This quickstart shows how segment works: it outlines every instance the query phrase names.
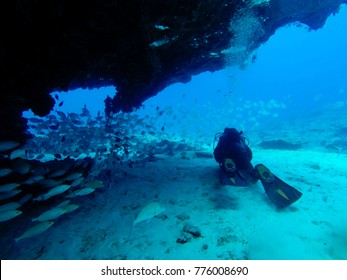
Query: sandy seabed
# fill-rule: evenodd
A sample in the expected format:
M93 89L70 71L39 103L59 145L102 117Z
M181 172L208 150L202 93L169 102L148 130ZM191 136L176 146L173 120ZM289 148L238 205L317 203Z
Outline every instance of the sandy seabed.
M28 225L19 226L17 219L9 221L11 230L7 231L2 243L2 259L126 259L139 260L164 259L168 260L187 259L239 259L293 259L297 260L306 259L347 259L347 181L346 154L304 150L291 151L277 150L265 150L253 148L253 164L262 163L269 167L274 174L303 193L302 198L287 208L278 210L268 199L260 182L248 187L221 186L218 177L218 167L213 158L199 158L192 152L183 157L179 155L164 157L143 167L138 166L127 170L127 176L109 188L100 189L88 196L80 199L80 208L57 219L52 227L42 234L16 242L12 240L26 230ZM156 201L166 208L164 212L157 216L135 224L132 229L134 219L145 206ZM192 228L200 234L194 235L183 231L188 228ZM186 243L181 243L177 241L185 239Z

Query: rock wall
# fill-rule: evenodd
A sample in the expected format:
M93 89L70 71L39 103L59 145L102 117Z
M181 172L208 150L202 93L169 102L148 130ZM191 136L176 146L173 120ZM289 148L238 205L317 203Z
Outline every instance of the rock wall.
M23 142L29 136L25 134L26 122L21 117L22 111L31 108L36 115L43 116L49 113L55 103L48 93L57 90L65 91L79 87L86 88L94 88L110 85L116 86L117 94L113 100L106 99L106 113L110 115L121 110L130 111L148 98L155 95L167 86L176 82L188 82L191 76L208 70L213 71L223 68L228 63L241 65L250 53L269 38L278 28L288 23L298 21L314 29L322 27L327 17L338 10L339 6L347 0L296 0L246 1L205 0L201 1L100 0L67 0L20 0L7 2L3 5L1 21L2 40L1 49L0 140L10 139Z

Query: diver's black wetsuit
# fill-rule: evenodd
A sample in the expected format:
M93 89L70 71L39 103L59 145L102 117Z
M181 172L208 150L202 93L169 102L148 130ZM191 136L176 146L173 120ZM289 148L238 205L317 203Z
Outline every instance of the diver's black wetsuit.
M299 199L302 195L302 193L286 183L273 174L267 167L262 164L257 164L254 168L251 163L252 157L252 152L246 143L242 131L238 132L235 128L225 128L223 133L216 134L215 141L218 140L218 143L214 150L214 157L220 166L220 180L222 184L236 186L247 186L256 182L260 179L266 193L270 200L279 208L283 208L288 206Z
M219 163L221 170L220 179L222 184L235 185L248 185L256 182L258 179L253 166L251 163L252 157L252 152L245 142L245 138L242 134L242 131L238 132L235 128L225 128L223 134L216 135L216 139L219 135L218 143L214 150L214 156L215 160ZM230 178L234 178L234 179L230 181Z

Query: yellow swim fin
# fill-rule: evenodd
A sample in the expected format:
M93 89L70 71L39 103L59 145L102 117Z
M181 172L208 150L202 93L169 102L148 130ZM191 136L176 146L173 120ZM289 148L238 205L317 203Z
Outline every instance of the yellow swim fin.
M279 208L283 208L288 206L296 201L302 197L302 193L293 187L284 182L272 173L268 168L261 164L255 165L255 170L258 176L261 181L265 191L270 200Z

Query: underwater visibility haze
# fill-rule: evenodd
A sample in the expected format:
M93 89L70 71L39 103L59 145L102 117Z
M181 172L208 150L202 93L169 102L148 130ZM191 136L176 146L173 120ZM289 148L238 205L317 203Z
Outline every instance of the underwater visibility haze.
M22 114L28 119L29 131L33 136L20 150L15 142L0 142L1 158L11 163L11 168L0 168L0 259L239 259L330 260L347 259L347 51L347 9L344 4L338 13L329 17L323 28L313 32L303 25L292 24L279 29L270 39L251 54L248 63L236 67L227 61L223 70L195 75L189 82L170 85L156 96L149 99L131 113L120 112L110 117L104 115L104 98L116 96L118 88L80 89L69 92L52 92L52 96L56 101L54 109L46 117L39 117L28 111ZM252 164L266 164L276 176L303 193L301 198L286 208L278 209L266 195L260 181L244 187L222 185L218 177L219 167L213 156L215 134L223 131L225 127L241 129L249 140L253 155Z

